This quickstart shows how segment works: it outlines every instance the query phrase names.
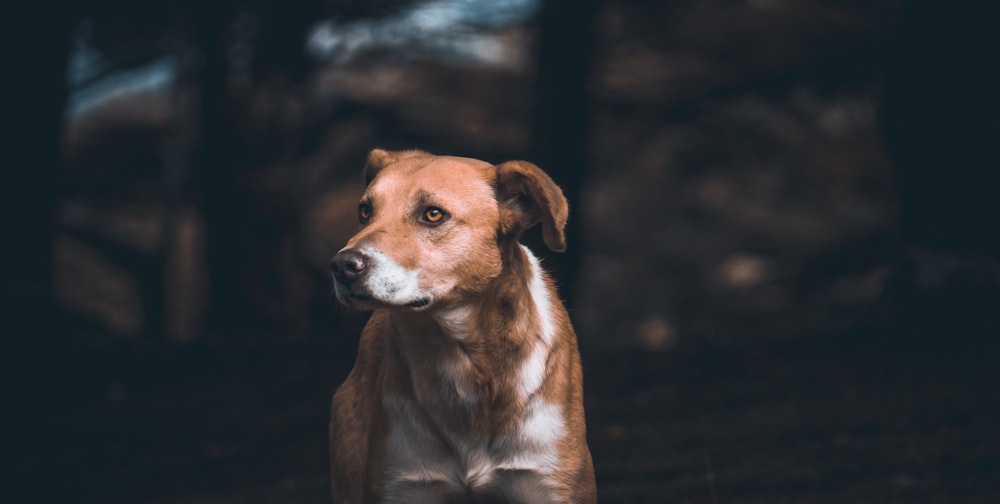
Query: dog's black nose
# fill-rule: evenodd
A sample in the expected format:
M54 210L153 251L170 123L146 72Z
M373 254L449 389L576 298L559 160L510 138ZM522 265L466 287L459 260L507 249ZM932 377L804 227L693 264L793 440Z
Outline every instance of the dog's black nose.
M369 260L367 255L360 251L355 249L348 249L340 252L334 256L330 263L330 269L336 280L346 285L349 285L360 277L366 272Z

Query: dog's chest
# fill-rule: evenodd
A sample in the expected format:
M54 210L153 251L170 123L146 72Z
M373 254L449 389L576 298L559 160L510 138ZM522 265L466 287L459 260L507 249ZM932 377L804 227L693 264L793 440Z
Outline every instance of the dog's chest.
M533 398L519 416L517 426L511 432L490 436L444 428L431 422L413 401L389 396L384 402L389 421L385 502L395 503L446 502L452 501L517 502L552 502L555 490L551 477L558 467L558 443L565 431L564 417L560 408L537 397Z

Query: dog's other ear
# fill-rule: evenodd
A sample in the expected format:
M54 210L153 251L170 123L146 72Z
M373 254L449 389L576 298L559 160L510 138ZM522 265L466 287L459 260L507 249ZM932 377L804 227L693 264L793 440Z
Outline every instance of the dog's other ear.
M496 190L500 211L500 231L503 236L516 235L540 222L542 226L543 240L552 251L563 252L566 248L564 230L568 217L568 204L561 190L548 175L532 163L521 161L510 161L496 166Z
M388 151L377 148L372 150L369 154L363 171L365 183L367 186L383 168L395 160L393 154Z
M391 151L375 148L369 154L364 169L364 179L366 185L370 184L380 171L388 165L406 158L431 155L426 152L419 150Z

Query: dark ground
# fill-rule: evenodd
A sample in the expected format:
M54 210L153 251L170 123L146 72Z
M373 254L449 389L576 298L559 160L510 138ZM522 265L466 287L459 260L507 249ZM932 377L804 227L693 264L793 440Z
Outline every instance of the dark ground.
M1000 275L994 262L967 259L956 251L907 252L898 231L894 171L880 131L879 98L899 11L899 2L607 2L599 18L593 74L588 176L572 211L585 230L572 310L584 358L588 431L602 503L1000 502L999 330ZM57 296L70 312L100 320L101 326L76 325L67 347L51 357L71 376L43 429L55 439L19 465L49 470L63 502L180 503L323 502L327 499L326 436L329 396L350 369L363 317L327 306L325 262L351 232L363 154L373 146L410 146L501 161L528 151L531 73L374 58L317 72L297 105L329 113L298 140L299 128L280 129L281 116L251 124L276 152L291 141L296 155L257 177L292 193L300 270L278 270L277 278L307 278L274 303L301 308L310 324L280 324L214 339L143 341L134 291L119 269L101 263L86 246L65 235L57 240ZM69 175L105 187L125 182L86 152L128 157L144 137L72 140L91 146L71 156ZM71 195L66 208L95 206L122 232L142 242L144 202L103 193L92 199ZM186 300L199 299L197 263L177 273ZM181 230L202 233L196 211L184 205ZM905 273L911 259L919 273Z
M584 353L589 436L602 502L830 502L995 502L1000 483L1000 407L995 399L999 375L996 345L941 343L939 347L905 351L906 341L888 348L872 342L873 335L854 333L816 341L658 352L619 350ZM325 431L329 393L342 377L345 362L326 341L318 338L221 354L195 350L173 355L134 359L122 372L108 372L108 387L100 397L89 397L53 427L70 434L70 444L57 455L59 468L67 470L72 492L82 502L242 503L259 502L324 502L327 494Z

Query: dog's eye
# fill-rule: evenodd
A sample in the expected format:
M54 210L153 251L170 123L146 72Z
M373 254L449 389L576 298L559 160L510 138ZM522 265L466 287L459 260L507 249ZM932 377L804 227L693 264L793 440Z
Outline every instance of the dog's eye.
M358 207L358 211L359 221L363 223L368 221L372 215L372 208L370 204L366 203L361 203Z
M424 211L423 215L423 219L427 222L432 224L441 222L446 215L444 211L439 208L435 207L429 207Z

